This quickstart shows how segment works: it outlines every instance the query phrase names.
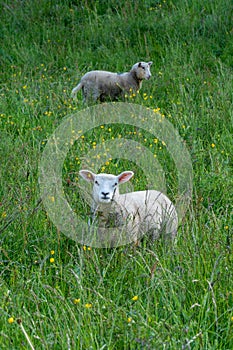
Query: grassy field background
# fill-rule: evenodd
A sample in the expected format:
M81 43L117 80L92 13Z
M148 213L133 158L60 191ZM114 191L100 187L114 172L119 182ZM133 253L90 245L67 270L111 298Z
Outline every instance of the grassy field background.
M232 75L233 61L233 9L231 0L97 1L57 1L7 0L1 2L0 41L1 97L0 112L0 221L1 242L0 261L1 284L0 301L1 314L0 349L8 349L197 349L216 350L233 348L233 245L232 237L233 167L232 161L233 109ZM76 102L70 99L71 90L86 71L93 69L102 69L120 72L129 70L134 62L153 60L151 81L145 82L138 96L129 96L128 100L156 110L167 118L182 137L191 156L194 175L192 201L179 229L176 245L170 248L161 241L138 247L120 247L116 249L96 249L80 245L59 232L49 219L41 202L38 181L38 165L44 148L49 137L66 116L83 109L81 93ZM103 129L90 132L70 150L64 165L64 188L71 201L80 207L78 188L71 184L78 183L77 174L82 156L105 139L117 138L125 132L129 138L133 132L120 126L106 125ZM172 187L176 174L162 139L155 141L138 132L134 139L153 150L164 170L174 200L176 194ZM142 190L145 180L136 165L120 159L109 159L100 170L117 172L129 168L135 170L134 186Z

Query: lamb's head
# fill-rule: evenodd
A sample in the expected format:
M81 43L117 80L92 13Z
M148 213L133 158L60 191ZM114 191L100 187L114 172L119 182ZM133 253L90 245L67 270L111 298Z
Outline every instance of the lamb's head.
M137 79L142 80L147 79L145 80L149 80L151 76L150 67L152 64L151 60L150 62L146 63L147 62L139 62L134 65L131 70L131 71L135 72Z
M135 174L131 171L125 171L118 175L106 174L95 174L88 170L80 170L79 173L86 181L93 183L93 199L96 205L103 204L108 204L112 202L116 198L119 193L118 186L123 183L127 182Z

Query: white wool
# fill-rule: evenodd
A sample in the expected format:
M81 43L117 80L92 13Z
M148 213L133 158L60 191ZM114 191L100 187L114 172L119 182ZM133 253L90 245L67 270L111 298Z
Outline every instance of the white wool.
M88 170L82 170L78 173L87 181L93 183L93 198L92 211L94 215L100 214L99 225L103 227L109 225L109 219L116 226L122 227L128 231L132 237L132 241L136 241L144 234L148 232L152 237L153 240L158 238L161 234L166 238L174 238L177 232L178 220L176 209L172 203L166 195L158 191L154 190L139 191L122 194L119 193L119 184L126 182L134 175L132 171L125 171L118 175L106 174L95 174Z

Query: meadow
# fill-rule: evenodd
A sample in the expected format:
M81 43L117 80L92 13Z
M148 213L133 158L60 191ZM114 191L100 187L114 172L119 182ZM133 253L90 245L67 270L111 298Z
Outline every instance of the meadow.
M0 2L0 163L0 312L0 348L8 350L33 349L109 349L159 349L231 350L233 346L233 164L233 92L232 85L233 53L233 9L231 0L174 0L116 1L6 0ZM58 126L70 115L81 112L85 108L80 92L77 101L70 99L71 91L83 74L92 69L101 69L119 72L127 71L139 60L152 61L152 79L144 82L139 93L126 96L126 101L144 106L169 121L179 133L190 155L193 169L193 186L192 197L180 224L175 245L167 245L161 240L154 242L143 242L138 248L131 245L108 249L100 249L80 244L60 231L50 219L41 200L38 178L40 159L49 139ZM89 207L80 201L78 172L84 161L92 168L95 161L88 156L100 144L125 137L138 142L152 151L163 170L169 195L175 201L177 193L177 170L164 142L139 129L124 125L112 125L107 123L85 133L70 149L63 166L63 190L73 207L85 220ZM144 189L146 179L140 166L126 159L110 157L102 163L98 171L119 173L127 168L136 172L132 183L137 190Z

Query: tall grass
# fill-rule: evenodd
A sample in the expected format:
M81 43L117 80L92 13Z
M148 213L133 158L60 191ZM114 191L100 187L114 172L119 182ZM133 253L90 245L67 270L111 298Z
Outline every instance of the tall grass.
M233 349L233 320L232 189L233 181L232 152L233 113L232 76L233 10L231 0L125 1L30 1L1 1L0 45L1 79L0 123L1 127L0 167L1 269L1 331L0 345L2 349ZM192 202L179 229L176 245L172 248L159 241L152 244L142 243L140 247L121 247L114 249L96 249L78 244L58 231L47 215L40 200L38 181L38 164L47 140L66 115L82 110L81 93L78 102L70 100L70 92L85 71L92 69L105 69L115 71L126 71L138 60L153 60L153 79L144 83L140 94L128 100L160 111L178 130L191 155L194 177ZM80 160L95 144L124 134L153 149L164 169L172 195L176 172L165 146L158 139L158 144L138 130L135 134L124 126L107 125L103 130L98 129L86 134L82 142L71 149L64 164L63 178L65 194L85 218L87 208L80 205L76 175L80 167ZM104 164L102 170L116 172L132 167L136 172L134 186L140 190L146 182L137 166L125 160L113 159Z

